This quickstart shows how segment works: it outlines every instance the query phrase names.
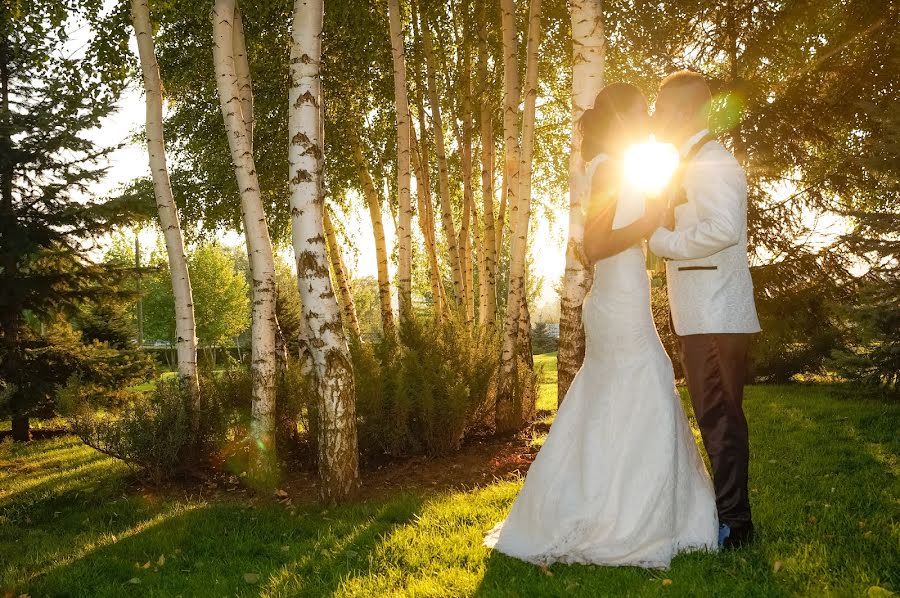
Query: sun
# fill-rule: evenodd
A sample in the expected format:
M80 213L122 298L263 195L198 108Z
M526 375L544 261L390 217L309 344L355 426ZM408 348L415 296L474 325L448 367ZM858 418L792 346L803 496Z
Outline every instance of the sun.
M676 148L671 144L657 142L651 139L649 142L632 145L626 152L624 158L624 174L628 183L650 196L659 195L669 182L679 164L679 154Z

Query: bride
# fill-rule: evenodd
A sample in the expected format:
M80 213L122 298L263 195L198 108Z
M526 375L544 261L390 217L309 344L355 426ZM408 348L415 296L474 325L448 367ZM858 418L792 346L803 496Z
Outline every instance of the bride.
M594 285L582 305L587 348L583 365L577 373L508 516L487 534L484 545L523 560L544 566L556 562L667 568L675 554L689 550L716 550L718 542L718 526L714 492L675 388L672 366L658 336L651 314L649 283L641 243L658 227L664 213L660 201L645 201L641 194L621 183L621 160L626 147L649 137L648 103L635 86L619 83L605 87L579 121L590 188L584 246L585 256L594 266Z

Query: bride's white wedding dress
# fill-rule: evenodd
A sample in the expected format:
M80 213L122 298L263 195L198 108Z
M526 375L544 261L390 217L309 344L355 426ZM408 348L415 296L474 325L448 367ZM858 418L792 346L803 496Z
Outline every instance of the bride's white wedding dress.
M582 305L587 348L583 365L577 373L507 518L487 534L484 544L508 555L543 566L555 562L666 568L675 554L689 550L717 550L718 525L714 492L675 387L671 362L660 341L651 313L649 282L642 249L638 245L595 264L593 287ZM620 229L643 215L643 197L626 189L619 197L613 227ZM604 156L598 156L589 165L584 175L591 177Z

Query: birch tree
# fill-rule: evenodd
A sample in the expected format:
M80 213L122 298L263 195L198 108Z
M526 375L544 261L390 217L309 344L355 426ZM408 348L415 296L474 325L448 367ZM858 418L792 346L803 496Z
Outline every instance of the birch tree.
M323 222L328 251L327 251L334 277L337 283L340 308L344 315L344 323L354 337L360 338L360 327L354 302L349 272L345 263L328 210L325 209Z
M480 261L482 267L479 273L480 294L481 296L479 321L482 325L493 326L496 320L497 304L496 290L497 256L497 245L495 235L494 196L494 163L493 112L488 87L488 34L489 28L485 3L479 2L476 14L479 18L477 79L479 88L480 131L481 145L481 169L483 238Z
M435 156L438 168L438 183L443 231L448 248L456 305L462 305L465 298L461 258L453 216L450 189L449 174L439 93L436 78L436 63L429 25L422 10L419 14L423 50L426 66L426 82L431 113L431 122L434 138Z
M247 124L252 122L252 115L245 115L244 110L248 89L241 87L249 84L249 71L238 74L234 47L245 48L242 26L235 27L237 8L235 0L216 0L211 15L214 35L213 54L218 94L241 200L241 210L252 280L251 353L252 396L251 439L251 473L257 477L267 476L274 465L275 388L277 364L275 299L276 289L274 257L265 213L262 202L252 149L252 142Z
M379 294L382 329L383 333L388 334L394 329L394 324L391 300L391 286L388 265L388 254L383 222L380 197L370 172L358 139L354 137L352 141L352 154L369 212L372 225L376 255L378 288Z
M584 228L583 204L589 190L583 178L584 162L580 152L581 138L577 123L584 111L592 106L595 98L603 86L605 55L605 43L601 4L600 0L571 0L569 4L573 41L572 110L572 130L569 169L569 228L566 255L566 264L561 295L560 333L558 359L558 402L562 402L569 387L584 358L585 342L582 320L582 306L583 300L592 283L592 273L578 258L583 240Z
M501 0L501 11L504 52L504 127L509 208L511 236L509 285L503 339L496 413L496 423L498 431L507 432L518 428L521 422L521 406L515 404L514 385L520 319L522 315L521 303L525 293L525 275L528 221L530 213L530 205L520 186L521 159L525 152L520 151L518 129L519 86L515 31L515 8L513 0ZM537 75L535 71L540 20L540 0L532 0L530 11L526 79L532 88L536 87ZM523 132L533 132L535 92L526 96L526 117L530 112L531 124L523 118Z
M163 232L170 271L175 311L175 343L179 378L191 397L191 429L195 433L199 430L200 403L199 384L197 368L197 341L193 297L182 231L168 171L163 130L162 85L155 49L148 0L131 0L132 19L138 48L145 91L146 113L145 131L152 179L160 226Z
M418 141L415 134L415 128L411 126L412 149L413 167L417 183L417 197L418 219L429 264L429 280L432 292L435 315L443 315L445 306L445 299L438 260L431 203L427 145Z
M329 503L344 499L356 488L359 479L354 380L349 351L329 273L324 234L324 138L322 92L320 75L324 0L295 0L293 9L288 123L292 232L292 240L297 264L298 284L315 368L318 396L318 464L321 498Z
M411 289L411 261L412 255L411 218L412 214L410 194L411 176L410 121L406 76L406 61L399 0L388 0L389 24L392 50L397 136L397 168L398 216L397 220L398 254L398 288L400 321L410 318L412 312Z

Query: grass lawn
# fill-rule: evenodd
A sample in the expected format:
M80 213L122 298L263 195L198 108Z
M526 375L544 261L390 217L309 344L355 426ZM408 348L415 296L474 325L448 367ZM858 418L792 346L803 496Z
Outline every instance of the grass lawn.
M329 596L784 596L886 596L900 587L900 404L855 397L848 386L751 386L746 397L752 448L751 493L760 540L750 549L722 554L680 555L669 571L556 565L545 571L481 548L482 533L505 514L522 482L514 477L467 489L403 491L332 509L291 505L283 501L193 490L153 493L137 488L124 466L66 437L20 445L0 444L0 595L61 596ZM540 397L543 419L555 404L555 389L547 386ZM539 356L535 362L555 377L555 356Z

